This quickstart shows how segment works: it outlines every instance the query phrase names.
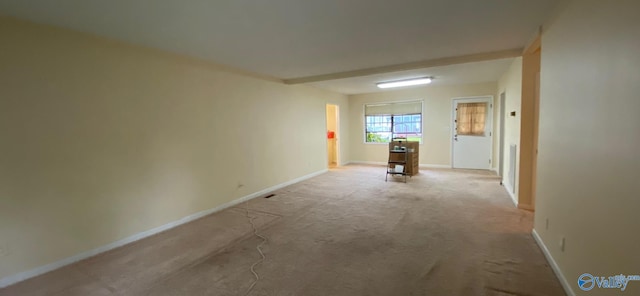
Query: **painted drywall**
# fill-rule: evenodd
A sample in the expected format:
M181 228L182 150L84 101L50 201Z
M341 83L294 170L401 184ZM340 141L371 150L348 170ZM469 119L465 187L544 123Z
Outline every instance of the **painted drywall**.
M348 113L346 96L306 86L288 86L281 83L228 72L205 62L70 31L0 17L0 138L0 278L35 268L112 242L222 204L261 190L326 168L325 105L332 102Z
M470 84L462 85L426 86L368 94L354 95L349 96L349 101L350 155L351 161L372 162L386 162L388 157L388 144L364 143L364 104L418 100L423 100L423 142L420 147L420 164L428 165L451 166L451 142L452 136L451 132L452 120L452 98L460 97L491 96L495 95L497 84L491 83Z
M522 80L522 57L515 59L505 74L498 80L498 92L496 96L495 113L499 116L495 117L497 122L495 126L496 134L494 145L494 154L498 156L499 135L499 126L500 94L505 92L505 122L504 159L501 164L504 173L503 182L508 191L515 190L514 195L517 201L518 193L517 189L518 187L519 174L517 169L516 170L516 184L509 184L509 149L511 145L517 145L517 151L519 151L520 141L521 102ZM519 168L519 157L516 157L516 167ZM510 116L510 113L515 111L516 116ZM493 163L499 163L498 159Z
M640 2L633 0L608 1L583 0L569 2L542 31L541 93L536 197L535 228L569 284L578 295L640 295L640 282L630 282L623 293L618 289L595 289L584 293L577 285L578 275L589 273L595 276L640 275L640 236L638 230L640 203L640 157L638 152L640 145L640 55L639 20ZM565 237L565 251L560 250L559 243Z

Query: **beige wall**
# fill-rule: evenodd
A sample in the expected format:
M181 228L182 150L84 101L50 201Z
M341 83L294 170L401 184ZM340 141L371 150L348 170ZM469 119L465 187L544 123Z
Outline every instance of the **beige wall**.
M505 127L504 152L504 161L500 164L503 168L503 183L508 190L515 188L515 196L517 200L519 174L517 168L519 168L519 157L516 158L516 184L509 184L508 178L510 157L509 154L510 145L516 144L519 152L520 140L521 104L522 78L522 58L520 57L514 60L505 74L498 80L498 91L495 101L496 102L494 110L497 115L496 118L499 119L500 103L500 94L504 92L506 96L505 103ZM494 154L498 156L499 136L499 131L500 123L497 119L495 127L496 133L494 148L495 146ZM509 116L512 111L516 111L516 116ZM495 164L500 163L496 158Z
M0 262L0 278L38 267L112 242L222 204L258 191L326 168L325 103L336 103L346 115L349 107L345 96L305 86L287 86L280 83L226 72L204 62L64 30L0 18L0 139Z
M496 91L496 83L482 83L480 84L439 86L430 85L422 87L376 93L349 96L350 156L351 161L376 162L387 162L388 148L387 144L364 143L364 105L369 103L417 100L423 100L423 143L420 147L420 164L451 166L451 142L452 98L494 95Z
M575 284L579 275L587 272L601 277L623 274L640 274L640 236L638 231L640 204L640 115L640 39L639 2L634 0L613 1L583 0L571 2L542 33L541 93L538 167L535 227L568 282L579 295L640 295L640 282L631 282L625 291L596 289L583 293ZM567 240L564 252L559 249L559 242L563 237ZM546 230L546 218L550 222Z

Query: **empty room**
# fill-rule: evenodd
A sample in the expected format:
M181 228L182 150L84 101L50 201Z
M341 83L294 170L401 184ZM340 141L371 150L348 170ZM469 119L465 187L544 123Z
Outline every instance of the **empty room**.
M438 0L268 1L200 0L172 1L0 0L0 296L27 295L534 295L640 295L640 181L640 55L640 2L633 0L602 1L588 0Z

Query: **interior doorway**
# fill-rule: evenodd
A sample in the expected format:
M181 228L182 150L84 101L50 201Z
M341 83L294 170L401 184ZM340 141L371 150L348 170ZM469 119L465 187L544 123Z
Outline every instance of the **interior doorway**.
M453 168L474 169L483 169L487 170L491 168L492 137L492 105L493 97L489 97L461 98L453 99L453 116L452 163Z
M498 157L499 161L498 166L498 174L500 177L500 184L502 185L504 181L504 163L505 165L504 156L505 130L506 108L506 93L502 92L500 95L500 101L499 118L500 122L499 131L499 153Z
M522 209L531 210L535 210L535 203L537 166L538 132L540 91L541 49L541 39L538 35L531 45L527 47L523 54L521 110L520 141L519 159L518 194L518 207Z
M534 107L533 144L533 150L532 173L532 185L531 202L532 210L535 210L536 191L537 175L538 144L539 130L539 123L540 85L540 70L539 68L535 78L534 91ZM538 56L539 60L540 58L539 54Z
M327 104L326 107L326 127L327 133L326 137L327 141L327 162L329 167L334 167L338 166L339 162L339 105Z

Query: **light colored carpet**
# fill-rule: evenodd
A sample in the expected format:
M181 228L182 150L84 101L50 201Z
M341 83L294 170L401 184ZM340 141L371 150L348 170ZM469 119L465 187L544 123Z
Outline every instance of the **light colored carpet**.
M530 234L532 226L533 213L516 209L494 175L481 171L425 170L405 183L384 181L384 166L348 166L277 191L275 197L254 199L249 206L261 233L269 238L263 249L268 259L256 267L261 279L249 295L560 295L564 292ZM163 233L1 290L0 295L243 295L254 279L248 268L261 257L255 248L261 240L253 236L251 226L245 216L244 204L209 216Z

